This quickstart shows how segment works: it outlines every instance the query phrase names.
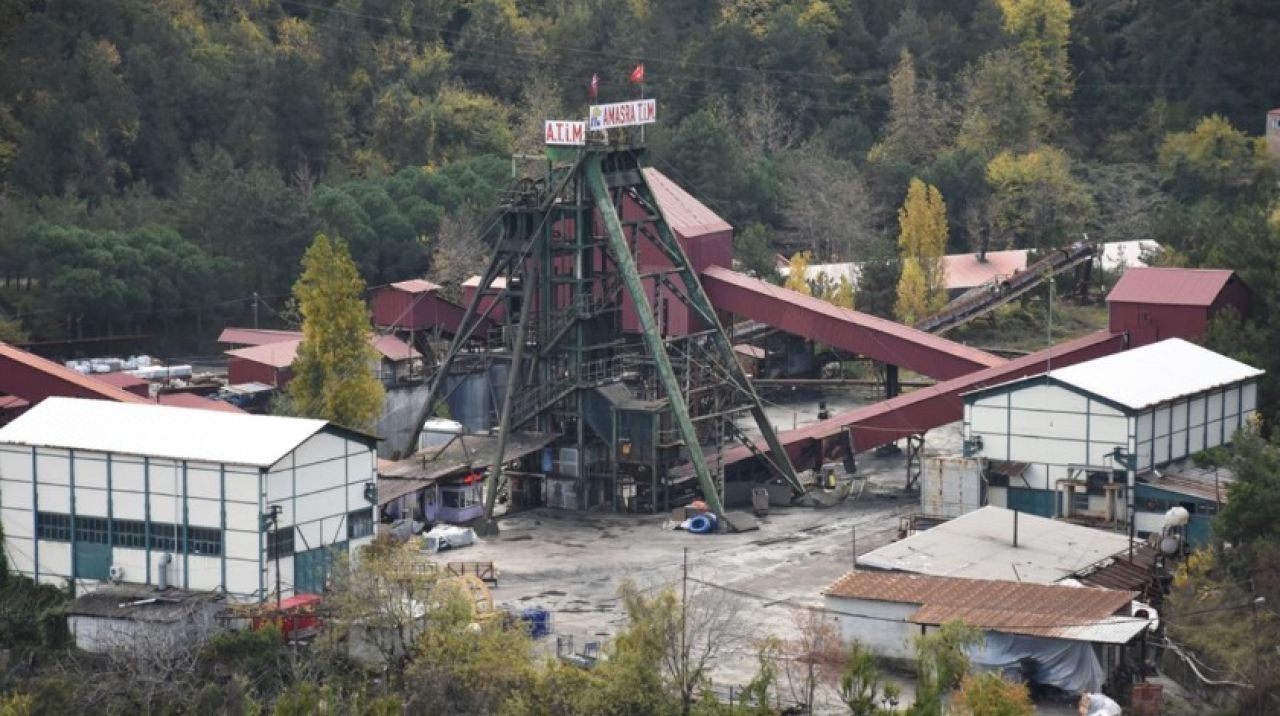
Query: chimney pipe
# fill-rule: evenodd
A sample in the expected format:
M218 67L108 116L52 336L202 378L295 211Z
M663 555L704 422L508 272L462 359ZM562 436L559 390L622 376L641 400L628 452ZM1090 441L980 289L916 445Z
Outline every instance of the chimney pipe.
M1016 548L1018 547L1018 520L1019 512L1015 509L1013 512L1013 547Z

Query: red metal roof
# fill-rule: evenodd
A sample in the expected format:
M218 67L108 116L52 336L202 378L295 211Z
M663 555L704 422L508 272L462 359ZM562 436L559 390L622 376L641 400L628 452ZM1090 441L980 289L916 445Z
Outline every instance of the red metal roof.
M991 251L985 254L985 261L979 261L977 253L947 255L943 257L946 288L950 290L965 290L982 285L998 278L1006 278L1026 268L1028 251L1024 250Z
M426 293L433 291L440 290L440 286L424 279L411 279L389 284L391 288L401 291L413 294Z
M166 406L210 410L234 413L245 413L241 409L225 401L215 400L190 393L182 392L174 392L172 393L160 393L155 399L158 404Z
M12 410L29 407L29 402L22 398L10 395L0 395L0 410Z
M1050 349L1012 360L1003 365L978 371L869 405L839 413L826 420L793 430L779 432L779 439L793 459L815 444L849 433L856 451L865 451L963 418L962 393L1043 371L1047 356L1051 355L1053 365L1062 367L1118 352L1124 348L1124 336L1100 331L1057 345ZM724 451L719 457L726 466L750 458L754 455L747 447L739 445ZM692 470L687 464L672 468L672 476L681 476ZM770 449L762 439L756 441L756 447L765 453Z
M227 355L276 368L290 367L296 358L302 338L296 339L257 345L226 351ZM394 362L421 357L419 352L397 337L389 335L374 334L370 339L371 346L383 357Z
M125 372L109 372L111 373L92 374L91 377L97 380L101 381L119 388L125 389L147 385L148 381Z
M1105 300L1112 302L1177 305L1182 306L1211 306L1234 275L1231 270L1140 267L1127 269Z
M249 346L257 346L297 339L301 339L302 335L301 331L229 327L223 329L216 342L227 344Z
M1003 365L1006 361L1000 357L885 319L834 305L822 299L804 295L718 266L711 266L702 272L702 282L713 305L718 309L749 318L799 336L915 371L934 378L947 379L967 374L979 369Z
M710 209L657 169L647 166L642 171L657 204L672 230L687 239L710 234L732 231L732 226Z
M147 399L90 377L59 364L0 341L0 391L26 399L33 404L51 395L104 399L127 403L147 403Z
M1138 596L1137 592L1097 588L1036 584L997 580L970 579L892 572L858 571L846 574L827 589L825 594L832 597L904 603L922 605L907 621L923 624L941 624L960 619L971 626L1006 632L1047 636L1057 636L1073 627L1092 625L1126 611L1130 602Z

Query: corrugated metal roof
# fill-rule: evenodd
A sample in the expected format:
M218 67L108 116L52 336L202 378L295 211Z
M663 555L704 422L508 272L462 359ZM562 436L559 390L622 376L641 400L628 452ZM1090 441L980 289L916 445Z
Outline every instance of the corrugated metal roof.
M302 335L301 331L229 327L223 329L217 340L218 343L233 345L254 346L263 345L296 339L301 339Z
M128 373L122 372L115 372L91 374L92 378L116 387L124 389L131 387L136 387L148 384L148 381Z
M420 278L396 282L389 284L391 288L401 291L413 294L426 293L438 290L441 288L438 284Z
M0 443L86 450L194 461L268 467L327 425L323 420L241 414L210 410L196 410L152 404L124 404L96 400L50 397L0 430Z
M1229 485L1234 482L1234 476L1229 472L1225 472L1215 481L1212 470L1209 470L1200 475L1190 474L1163 474L1158 479L1151 472L1139 476L1140 483L1153 488L1223 504L1227 502Z
M936 625L960 619L971 626L1000 632L1073 639L1108 635L1102 630L1122 631L1136 625L1135 636L1146 624L1146 620L1137 620L1121 614L1138 594L1130 591L1022 583L1011 580L968 579L890 572L849 572L824 592L833 597L921 605L907 620L913 623Z
M1134 410L1139 410L1185 396L1197 394L1260 376L1262 371L1179 338L1166 340L1052 371L1049 375L1053 380L1120 404Z
M1012 545L1014 512L1000 507L986 506L858 557L858 564L880 569L931 575L989 579L1017 579L1025 583L1051 584L1114 556L1128 552L1128 538L1124 535L1023 513L1018 514L1018 547Z
M394 335L375 335L372 342L375 349L385 358L394 362L398 362L415 358L422 358L421 353L405 342Z
M5 360L12 361L25 367L45 374L55 379L89 392L103 399L126 403L150 403L147 399L90 377L57 363L15 347L6 343L0 342L0 364ZM9 393L21 393L21 390L9 389Z
M1134 267L1125 272L1105 299L1109 302L1160 304L1187 306L1211 306L1233 275L1231 270L1174 268Z
M985 261L980 261L976 253L945 255L943 259L946 288L950 290L965 290L979 286L999 278L1006 278L1026 268L1028 252L1024 250L1008 250L1006 251L993 251L985 253Z
M462 282L460 287L467 287L478 288L483 277L479 275L473 275ZM490 289L495 290L501 290L506 288L506 277L495 277L490 285Z
M673 181L655 168L645 167L642 171L657 204L671 229L687 239L710 234L731 231L733 227L717 214L695 198Z

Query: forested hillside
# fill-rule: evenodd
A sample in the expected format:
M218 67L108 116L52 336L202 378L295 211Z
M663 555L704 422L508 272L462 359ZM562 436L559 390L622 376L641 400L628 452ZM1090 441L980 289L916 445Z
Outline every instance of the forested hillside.
M190 336L226 320L246 321L256 291L269 311L281 311L303 250L318 230L345 237L370 285L428 272L450 280L471 270L479 252L465 250L491 223L496 195L510 175L510 155L539 151L541 120L584 113L591 74L599 74L601 102L636 96L627 76L639 61L646 65L646 94L659 100L659 122L650 134L653 163L728 217L740 229L739 254L747 267L766 272L774 251L812 250L816 260L883 259L859 299L860 308L890 312L896 275L897 211L914 176L940 189L950 225L949 248L1058 245L1087 232L1095 241L1154 238L1177 250L1169 260L1239 267L1271 310L1280 222L1272 221L1275 179L1260 139L1266 109L1280 104L1280 77L1269 66L1280 47L1280 17L1266 0L1144 2L1040 0L734 0L718 2L632 0L0 0L0 267L5 335L43 339L136 331Z

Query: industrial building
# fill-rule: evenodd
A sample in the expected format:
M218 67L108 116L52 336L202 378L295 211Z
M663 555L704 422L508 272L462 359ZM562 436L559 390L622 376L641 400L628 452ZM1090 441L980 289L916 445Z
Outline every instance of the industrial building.
M219 336L219 342L243 346L225 351L228 358L228 384L235 385L258 383L283 389L293 377L293 365L302 341L302 332L294 331L227 328ZM393 335L378 333L370 337L370 344L377 355L377 361L371 368L385 385L392 385L420 377L422 354L406 342Z
M1157 268L1133 268L1122 275L1107 297L1110 320L1110 330L1114 333L1128 333L1133 345L1142 345L1174 337L1194 340L1206 334L1210 320L1227 310L1234 311L1239 317L1247 317L1250 305L1250 291L1233 271L1210 269Z
M11 569L41 582L91 588L108 581L222 592L237 599L257 600L278 589L285 594L322 591L333 555L351 551L372 539L375 497L374 438L318 420L257 416L152 405L50 397L0 430L0 502L5 548Z
M1264 372L1184 340L1175 338L964 394L964 435L966 455L986 460L989 503L1049 517L1088 516L1108 522L1126 521L1138 472L1153 471L1203 450L1228 443L1236 430L1249 423L1257 407L1258 379ZM1160 516L1140 517L1139 532L1158 531Z

